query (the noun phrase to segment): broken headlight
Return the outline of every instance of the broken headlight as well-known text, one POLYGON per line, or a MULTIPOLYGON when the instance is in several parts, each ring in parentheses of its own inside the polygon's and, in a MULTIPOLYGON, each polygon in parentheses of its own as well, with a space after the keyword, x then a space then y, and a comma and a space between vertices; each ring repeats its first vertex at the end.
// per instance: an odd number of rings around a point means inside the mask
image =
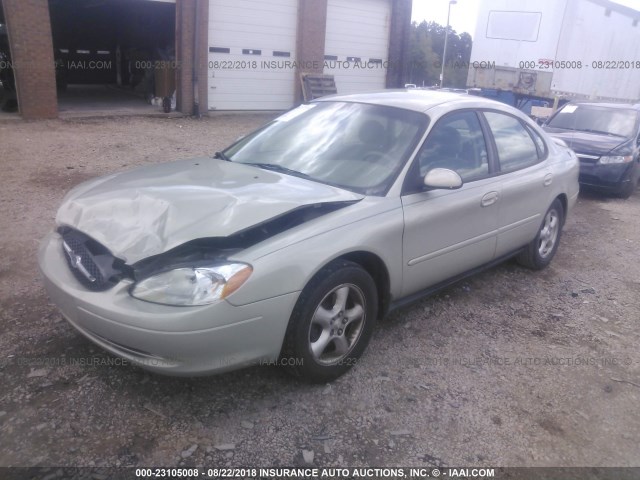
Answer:
POLYGON ((252 272, 252 267, 242 263, 230 263, 205 267, 190 267, 178 268, 153 275, 135 284, 130 293, 133 297, 150 302, 174 306, 194 306, 211 304, 223 300, 234 292, 248 279, 252 272))

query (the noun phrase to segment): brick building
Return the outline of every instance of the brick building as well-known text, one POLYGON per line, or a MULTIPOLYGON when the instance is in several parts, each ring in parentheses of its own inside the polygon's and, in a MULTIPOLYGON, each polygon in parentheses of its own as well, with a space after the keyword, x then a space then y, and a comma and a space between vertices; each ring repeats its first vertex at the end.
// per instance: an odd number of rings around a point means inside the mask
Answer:
POLYGON ((95 83, 124 85, 142 81, 132 65, 175 64, 177 110, 189 114, 204 114, 211 110, 286 110, 301 101, 300 73, 322 73, 334 75, 339 94, 403 86, 411 12, 411 0, 233 0, 0 0, 0 24, 5 24, 20 113, 25 118, 52 118, 58 116, 57 92, 68 83, 95 83), (109 66, 101 69, 69 69, 64 66, 87 65, 87 59, 98 65, 109 66))

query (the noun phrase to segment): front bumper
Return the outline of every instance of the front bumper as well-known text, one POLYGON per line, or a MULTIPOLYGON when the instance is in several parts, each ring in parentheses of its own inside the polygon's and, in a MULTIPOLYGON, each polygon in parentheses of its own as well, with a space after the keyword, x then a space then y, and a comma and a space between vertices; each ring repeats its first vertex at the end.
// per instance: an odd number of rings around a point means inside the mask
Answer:
POLYGON ((601 164, 581 161, 580 166, 579 183, 586 186, 608 191, 616 192, 624 188, 627 183, 631 182, 633 178, 634 166, 636 162, 632 162, 623 164, 601 164))
POLYGON ((125 279, 109 290, 101 292, 89 291, 73 276, 63 255, 60 235, 53 231, 43 240, 39 250, 38 260, 47 292, 69 323, 90 340, 109 352, 147 369, 163 374, 189 376, 218 373, 264 362, 273 362, 279 355, 289 318, 300 292, 295 292, 241 306, 234 306, 225 301, 212 305, 193 307, 174 307, 145 302, 131 297, 128 292, 132 282, 125 279))

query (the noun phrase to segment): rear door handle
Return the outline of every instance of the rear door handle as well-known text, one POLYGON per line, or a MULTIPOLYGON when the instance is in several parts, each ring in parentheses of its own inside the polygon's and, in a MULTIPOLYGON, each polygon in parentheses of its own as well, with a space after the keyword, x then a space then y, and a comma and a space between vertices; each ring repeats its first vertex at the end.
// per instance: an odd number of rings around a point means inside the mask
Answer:
POLYGON ((553 179, 553 175, 550 173, 544 177, 544 186, 546 187, 552 184, 553 179))
POLYGON ((498 200, 499 196, 498 192, 493 191, 493 192, 486 193, 482 198, 481 202, 481 206, 483 207, 487 207, 493 204, 498 200))

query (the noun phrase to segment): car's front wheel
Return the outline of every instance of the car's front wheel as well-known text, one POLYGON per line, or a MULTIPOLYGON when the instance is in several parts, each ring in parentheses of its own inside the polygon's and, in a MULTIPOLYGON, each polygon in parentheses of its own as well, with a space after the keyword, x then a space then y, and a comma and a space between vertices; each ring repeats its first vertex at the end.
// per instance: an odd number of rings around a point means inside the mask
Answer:
POLYGON ((562 204, 559 199, 555 199, 547 211, 539 230, 534 240, 518 255, 517 260, 522 265, 535 270, 539 270, 544 268, 550 263, 556 252, 560 241, 564 219, 564 209, 562 204))
POLYGON ((631 179, 631 180, 623 185, 617 192, 618 197, 622 198, 623 199, 628 199, 635 191, 638 185, 638 182, 631 179))
POLYGON ((291 373, 313 382, 324 382, 332 380, 343 374, 355 364, 364 351, 370 339, 376 319, 378 302, 376 286, 372 278, 362 267, 352 262, 339 260, 331 263, 318 272, 303 290, 296 304, 288 326, 281 356, 282 363, 286 365, 291 373))

